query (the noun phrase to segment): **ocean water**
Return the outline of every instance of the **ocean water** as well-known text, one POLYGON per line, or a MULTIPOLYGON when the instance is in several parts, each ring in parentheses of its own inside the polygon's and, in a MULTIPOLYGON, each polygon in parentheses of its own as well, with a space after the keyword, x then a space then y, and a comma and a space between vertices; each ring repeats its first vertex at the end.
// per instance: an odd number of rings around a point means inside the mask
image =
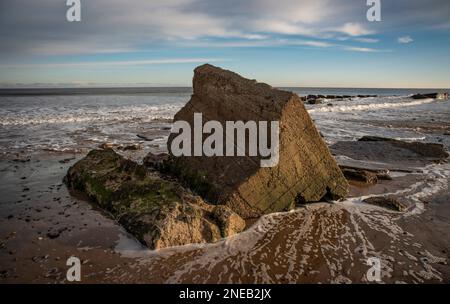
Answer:
MULTIPOLYGON (((111 88, 107 89, 62 89, 0 90, 0 154, 29 153, 47 151, 60 151, 83 153, 105 142, 121 145, 140 144, 146 149, 164 151, 173 116, 189 99, 191 94, 191 88, 111 88), (138 134, 144 134, 149 140, 139 139, 138 134)), ((339 140, 354 140, 365 135, 373 135, 391 137, 406 140, 418 140, 428 142, 438 142, 450 146, 449 136, 440 136, 439 126, 448 126, 450 122, 450 103, 431 99, 415 100, 410 98, 411 94, 441 91, 437 90, 379 89, 285 88, 303 96, 310 94, 337 95, 379 95, 371 98, 352 98, 352 100, 326 100, 321 105, 305 105, 325 139, 330 144, 339 140), (437 131, 432 133, 421 128, 421 124, 434 124, 437 131), (418 126, 398 127, 402 121, 414 121, 418 126)))

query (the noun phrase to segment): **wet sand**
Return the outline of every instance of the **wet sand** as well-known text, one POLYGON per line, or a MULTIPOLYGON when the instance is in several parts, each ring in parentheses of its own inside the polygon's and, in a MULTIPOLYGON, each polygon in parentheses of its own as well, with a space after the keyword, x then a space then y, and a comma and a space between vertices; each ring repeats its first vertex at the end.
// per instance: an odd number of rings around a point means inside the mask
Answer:
MULTIPOLYGON (((69 194, 62 180, 69 167, 83 156, 79 154, 52 153, 44 155, 31 155, 28 162, 3 158, 0 162, 0 278, 1 283, 66 283, 66 261, 71 255, 80 258, 83 283, 258 283, 352 283, 366 282, 367 257, 380 257, 382 262, 382 281, 386 283, 409 283, 450 282, 450 196, 449 192, 450 180, 447 176, 426 177, 421 174, 399 174, 391 180, 384 180, 373 186, 365 186, 353 183, 349 201, 333 203, 318 203, 298 207, 295 211, 264 216, 243 233, 213 244, 196 244, 150 252, 141 246, 108 215, 82 198, 77 198, 69 194), (396 192, 403 197, 409 197, 415 203, 409 212, 401 213, 361 203, 361 196, 396 192)), ((28 159, 25 155, 19 155, 22 160, 28 159)))

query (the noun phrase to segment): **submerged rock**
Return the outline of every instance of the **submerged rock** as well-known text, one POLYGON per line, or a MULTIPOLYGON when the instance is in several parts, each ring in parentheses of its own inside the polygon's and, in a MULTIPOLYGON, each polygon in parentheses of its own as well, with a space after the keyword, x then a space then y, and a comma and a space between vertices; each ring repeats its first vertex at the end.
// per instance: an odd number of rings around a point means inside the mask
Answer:
POLYGON ((415 94, 410 97, 413 99, 429 99, 429 98, 433 99, 444 100, 448 99, 448 93, 446 92, 440 92, 442 93, 437 93, 419 94, 415 94))
POLYGON ((240 217, 230 210, 228 216, 217 217, 214 207, 205 203, 200 197, 194 195, 175 181, 163 179, 157 172, 149 170, 144 166, 123 158, 111 149, 90 151, 88 155, 70 168, 64 180, 70 189, 83 192, 98 205, 109 212, 112 216, 140 241, 152 249, 195 243, 213 242, 230 235, 241 231, 245 228, 240 217), (228 229, 222 227, 233 227, 228 229))
POLYGON ((139 144, 130 144, 132 145, 123 146, 119 146, 119 150, 129 151, 130 150, 134 151, 143 149, 143 146, 139 144))
MULTIPOLYGON (((164 162, 164 169, 180 178, 183 182, 207 200, 215 204, 225 204, 244 218, 258 217, 262 214, 284 210, 299 196, 306 202, 320 201, 325 195, 335 199, 344 197, 348 191, 348 183, 318 132, 299 97, 295 93, 274 89, 268 85, 244 78, 232 72, 209 65, 204 65, 195 69, 192 99, 175 116, 174 121, 186 121, 193 127, 194 113, 202 113, 203 123, 212 120, 218 121, 223 124, 227 121, 256 121, 279 121, 280 125, 279 144, 279 163, 274 167, 260 167, 261 157, 235 156, 189 156, 171 157, 169 161, 164 162)), ((171 143, 178 134, 171 134, 168 144, 170 150, 171 143)))
POLYGON ((321 99, 309 99, 307 100, 308 104, 322 104, 323 102, 323 100, 321 99))
POLYGON ((401 212, 405 211, 408 207, 408 205, 402 202, 397 198, 392 197, 388 196, 384 197, 383 196, 381 197, 371 197, 363 200, 364 203, 375 205, 386 208, 401 212))
POLYGON ((374 170, 386 169, 395 171, 414 172, 419 168, 431 163, 439 163, 444 161, 449 156, 442 144, 415 142, 408 142, 387 138, 371 136, 365 136, 357 141, 343 141, 333 144, 330 148, 334 155, 338 156, 340 166, 356 166, 360 167, 365 166, 369 169, 374 170))
POLYGON ((408 150, 418 154, 424 157, 433 159, 440 160, 446 159, 449 155, 445 150, 442 144, 427 143, 417 142, 407 142, 389 138, 378 137, 374 136, 364 136, 357 141, 362 142, 381 142, 388 143, 388 145, 402 149, 408 150))

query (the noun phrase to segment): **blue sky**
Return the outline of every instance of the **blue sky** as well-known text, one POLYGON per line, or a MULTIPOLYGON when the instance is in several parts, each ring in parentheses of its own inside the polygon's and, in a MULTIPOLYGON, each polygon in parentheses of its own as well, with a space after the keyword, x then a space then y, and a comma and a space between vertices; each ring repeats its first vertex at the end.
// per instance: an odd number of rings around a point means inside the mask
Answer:
POLYGON ((67 22, 65 0, 1 0, 0 8, 0 87, 73 86, 190 86, 194 67, 206 62, 235 71, 245 76, 277 86, 450 88, 450 21, 448 16, 450 1, 442 0, 421 1, 417 0, 380 0, 382 22, 369 22, 366 17, 368 7, 365 0, 239 0, 224 1, 202 0, 167 0, 163 1, 145 0, 81 0, 81 22, 67 22))

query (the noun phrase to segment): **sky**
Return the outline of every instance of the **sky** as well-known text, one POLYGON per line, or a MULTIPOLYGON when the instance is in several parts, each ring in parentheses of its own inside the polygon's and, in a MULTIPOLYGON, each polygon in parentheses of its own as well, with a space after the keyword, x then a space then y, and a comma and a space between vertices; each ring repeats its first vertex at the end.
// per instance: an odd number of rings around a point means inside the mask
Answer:
POLYGON ((145 86, 191 86, 193 70, 198 65, 208 63, 232 70, 244 76, 275 86, 397 88, 450 88, 450 0, 381 0, 381 21, 369 22, 366 15, 369 8, 365 0, 135 0, 81 0, 81 22, 68 22, 66 18, 68 7, 65 0, 0 0, 0 87, 145 86))

